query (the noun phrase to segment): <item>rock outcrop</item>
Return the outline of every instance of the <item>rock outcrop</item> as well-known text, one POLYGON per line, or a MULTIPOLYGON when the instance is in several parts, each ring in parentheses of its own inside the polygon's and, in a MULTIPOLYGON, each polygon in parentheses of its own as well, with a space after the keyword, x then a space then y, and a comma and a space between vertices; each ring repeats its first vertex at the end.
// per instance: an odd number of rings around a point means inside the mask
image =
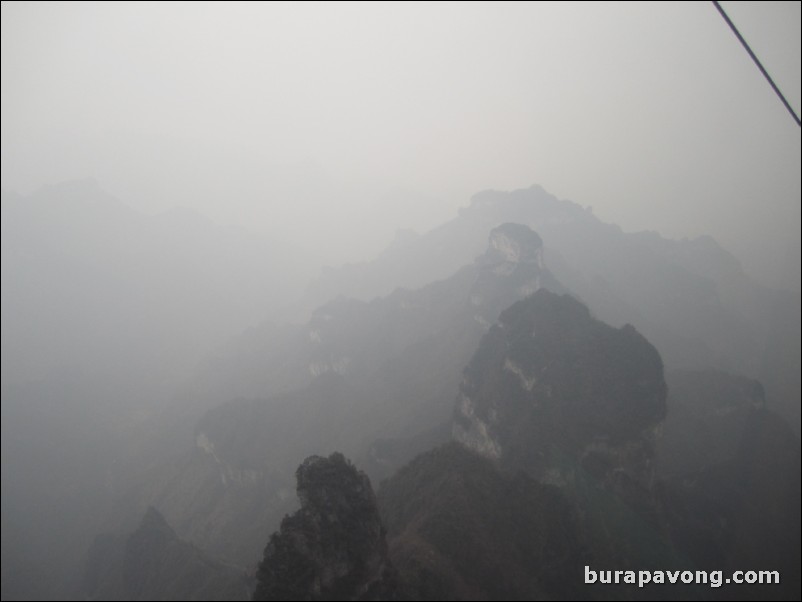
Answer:
POLYGON ((655 348, 631 326, 615 329, 593 318, 586 307, 571 297, 541 290, 503 312, 498 324, 491 328, 465 371, 458 398, 453 433, 457 440, 487 457, 498 459, 505 465, 524 470, 543 481, 560 485, 573 480, 572 471, 583 470, 614 488, 649 487, 652 479, 653 431, 665 414, 666 389, 661 359, 655 348))
POLYGON ((258 583, 253 600, 367 600, 392 599, 395 586, 395 573, 389 560, 384 528, 381 522, 375 496, 368 477, 359 471, 338 452, 326 458, 313 456, 306 459, 297 470, 297 492, 302 508, 283 520, 280 531, 271 536, 257 574, 258 583))
POLYGON ((666 539, 659 501, 654 490, 654 437, 666 411, 666 389, 661 358, 652 345, 630 325, 617 329, 595 319, 584 305, 567 295, 558 295, 542 289, 504 311, 498 323, 488 331, 464 373, 457 400, 452 436, 458 441, 509 470, 522 470, 543 484, 556 486, 576 510, 594 562, 602 566, 636 565, 657 567, 674 562, 673 551, 666 539))

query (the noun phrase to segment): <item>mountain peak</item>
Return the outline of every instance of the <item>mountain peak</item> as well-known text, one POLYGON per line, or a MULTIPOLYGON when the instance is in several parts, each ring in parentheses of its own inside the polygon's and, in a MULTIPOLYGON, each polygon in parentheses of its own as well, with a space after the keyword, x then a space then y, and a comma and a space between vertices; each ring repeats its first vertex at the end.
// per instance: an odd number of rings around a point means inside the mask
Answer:
POLYGON ((296 472, 297 486, 297 494, 304 509, 327 515, 358 506, 368 506, 375 501, 369 479, 363 472, 357 470, 341 453, 335 452, 327 458, 319 456, 310 456, 300 465, 296 472))
POLYGON ((376 499, 367 476, 356 468, 339 452, 327 457, 311 456, 302 463, 296 472, 297 490, 302 509, 282 521, 280 531, 271 536, 258 571, 258 584, 253 600, 388 599, 394 587, 394 572, 389 560, 384 528, 380 519, 376 499))
POLYGON ((129 539, 128 544, 128 553, 136 552, 151 555, 160 553, 170 545, 180 539, 161 513, 151 505, 145 513, 139 525, 129 539))
POLYGON ((543 244, 539 235, 526 226, 518 223, 505 223, 493 229, 489 237, 488 249, 484 258, 493 263, 505 262, 514 263, 535 263, 542 268, 542 252, 543 244))
MULTIPOLYGON (((583 459, 602 455, 613 455, 649 438, 648 432, 665 416, 666 389, 661 358, 652 345, 629 324, 617 330, 593 318, 585 306, 568 295, 557 295, 541 288, 531 296, 513 305, 502 313, 498 324, 487 333, 466 370, 459 396, 453 432, 457 440, 484 455, 503 460, 540 477, 551 469, 548 457, 565 453, 583 459)), ((648 460, 648 450, 643 451, 644 460, 648 460)))
POLYGON ((151 530, 168 531, 174 534, 172 529, 167 522, 163 515, 153 506, 149 506, 144 515, 139 527, 140 530, 151 530))

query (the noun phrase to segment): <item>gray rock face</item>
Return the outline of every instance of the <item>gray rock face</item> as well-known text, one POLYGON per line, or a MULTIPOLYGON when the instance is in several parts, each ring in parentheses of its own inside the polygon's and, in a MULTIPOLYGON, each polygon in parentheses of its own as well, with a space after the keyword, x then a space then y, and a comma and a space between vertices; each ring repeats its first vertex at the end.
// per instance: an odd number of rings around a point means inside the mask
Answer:
POLYGON ((661 358, 653 346, 630 325, 615 329, 593 318, 586 307, 568 295, 558 295, 542 289, 503 312, 498 323, 488 331, 464 373, 457 400, 452 433, 456 440, 512 471, 522 470, 543 484, 556 486, 576 509, 592 555, 599 563, 643 564, 648 556, 656 563, 670 561, 671 551, 662 534, 662 520, 654 486, 654 435, 666 412, 666 389, 661 358))
POLYGON ((488 332, 467 369, 459 393, 453 432, 455 439, 482 454, 556 484, 572 478, 559 459, 567 457, 577 461, 577 467, 604 481, 631 481, 642 487, 650 487, 653 430, 665 415, 666 388, 661 360, 655 349, 630 325, 617 330, 592 318, 586 307, 572 298, 541 290, 503 312, 499 323, 488 332))
POLYGON ((525 225, 512 223, 505 223, 491 231, 488 250, 485 256, 491 261, 499 261, 513 263, 535 263, 542 268, 542 241, 539 236, 525 225))
POLYGON ((306 459, 297 470, 297 492, 302 508, 282 521, 281 529, 271 537, 258 570, 258 583, 254 600, 367 600, 392 598, 395 585, 395 574, 388 557, 387 546, 375 496, 368 477, 359 471, 338 452, 327 458, 312 456, 306 459))

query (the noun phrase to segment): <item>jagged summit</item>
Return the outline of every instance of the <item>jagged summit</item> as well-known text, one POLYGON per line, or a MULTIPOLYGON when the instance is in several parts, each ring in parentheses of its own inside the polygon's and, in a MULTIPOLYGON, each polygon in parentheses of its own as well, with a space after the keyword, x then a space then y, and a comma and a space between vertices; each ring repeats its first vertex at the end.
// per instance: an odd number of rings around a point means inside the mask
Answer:
POLYGON ((317 512, 329 520, 336 520, 339 513, 360 510, 371 512, 375 507, 375 500, 369 478, 365 473, 356 470, 352 464, 340 453, 335 452, 327 458, 319 456, 310 456, 300 465, 296 472, 296 491, 302 507, 309 512, 317 512))
POLYGON ((554 468, 549 459, 564 453, 595 466, 595 459, 622 454, 627 456, 627 472, 640 481, 651 453, 647 434, 665 415, 666 388, 660 356, 651 344, 629 324, 617 330, 593 318, 585 306, 568 295, 558 295, 542 289, 504 311, 499 322, 487 333, 467 368, 459 393, 453 432, 456 439, 486 456, 500 458, 541 477, 554 468))
POLYGON ((358 470, 339 452, 327 457, 311 456, 302 463, 296 472, 297 488, 301 509, 283 519, 280 531, 271 536, 257 574, 258 583, 253 600, 371 600, 392 598, 395 585, 395 573, 390 563, 385 536, 374 494, 368 476, 358 470))
POLYGON ((505 223, 493 229, 490 233, 487 252, 479 259, 489 263, 533 263, 542 268, 543 264, 542 254, 543 244, 539 235, 528 227, 522 224, 512 223, 505 223))
POLYGON ((480 191, 471 196, 468 206, 461 210, 461 214, 471 212, 517 210, 536 210, 552 214, 556 212, 573 212, 580 215, 585 211, 582 207, 569 201, 561 200, 551 194, 538 184, 534 184, 526 188, 517 189, 510 191, 505 191, 490 189, 480 191))
POLYGON ((640 561, 647 552, 668 563, 672 551, 660 534, 660 505, 655 496, 654 435, 666 412, 666 389, 661 358, 655 348, 629 324, 617 329, 595 319, 586 306, 569 295, 560 295, 541 289, 503 311, 498 322, 487 332, 466 369, 459 390, 452 433, 457 441, 513 471, 524 471, 541 483, 556 486, 575 504, 593 556, 622 564, 640 561), (648 524, 650 536, 644 540, 638 524, 648 524))

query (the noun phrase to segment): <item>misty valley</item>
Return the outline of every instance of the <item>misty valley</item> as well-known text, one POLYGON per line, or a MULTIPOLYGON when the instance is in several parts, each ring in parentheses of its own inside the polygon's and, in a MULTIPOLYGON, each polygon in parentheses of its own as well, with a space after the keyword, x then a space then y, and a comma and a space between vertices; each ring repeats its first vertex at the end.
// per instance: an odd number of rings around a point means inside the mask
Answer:
POLYGON ((535 185, 521 190, 478 192, 452 218, 422 233, 403 232, 373 259, 330 267, 290 245, 183 209, 149 214, 131 208, 91 180, 65 182, 25 195, 2 191, 2 598, 25 600, 239 600, 800 599, 800 292, 762 284, 710 236, 675 240, 651 231, 629 232, 535 185), (736 583, 617 584, 587 583, 587 568, 597 571, 779 572, 780 584, 736 583))
POLYGON ((2 0, 0 26, 0 600, 800 600, 802 596, 802 120, 802 2, 38 2, 2 0))

